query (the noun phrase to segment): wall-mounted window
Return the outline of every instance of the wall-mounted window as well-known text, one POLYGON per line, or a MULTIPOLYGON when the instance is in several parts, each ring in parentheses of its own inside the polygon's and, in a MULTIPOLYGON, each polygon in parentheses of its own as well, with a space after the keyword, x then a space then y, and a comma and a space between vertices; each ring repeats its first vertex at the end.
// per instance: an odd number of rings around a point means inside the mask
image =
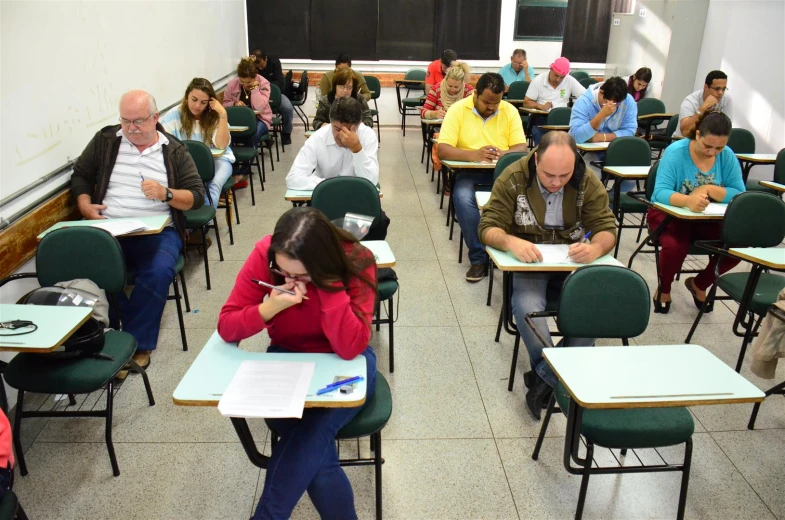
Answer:
POLYGON ((519 41, 524 40, 559 41, 563 39, 568 0, 517 0, 514 40, 519 41))

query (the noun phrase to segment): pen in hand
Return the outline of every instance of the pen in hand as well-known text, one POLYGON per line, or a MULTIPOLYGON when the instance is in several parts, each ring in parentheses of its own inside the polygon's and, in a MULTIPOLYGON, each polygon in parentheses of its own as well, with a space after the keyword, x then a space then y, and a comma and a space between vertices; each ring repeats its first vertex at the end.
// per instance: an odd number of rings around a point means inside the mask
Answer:
MULTIPOLYGON (((582 244, 586 243, 592 233, 590 230, 577 244, 582 244)), ((569 260, 570 258, 569 253, 568 256, 565 258, 569 260)))
MULTIPOLYGON (((281 288, 260 280, 251 278, 251 280, 259 285, 272 289, 288 294, 292 295, 296 295, 296 292, 291 290, 281 288)), ((310 299, 304 295, 303 297, 304 301, 310 299)))

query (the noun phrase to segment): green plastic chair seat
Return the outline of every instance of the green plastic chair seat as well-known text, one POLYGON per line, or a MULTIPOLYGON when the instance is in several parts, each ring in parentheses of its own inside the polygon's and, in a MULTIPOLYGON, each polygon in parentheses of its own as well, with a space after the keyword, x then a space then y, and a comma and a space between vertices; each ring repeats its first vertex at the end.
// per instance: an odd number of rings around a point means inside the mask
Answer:
POLYGON ((290 103, 294 106, 301 106, 304 104, 304 100, 290 100, 290 103))
POLYGON ((246 162, 252 160, 258 153, 256 149, 251 147, 236 147, 232 149, 234 153, 236 160, 240 162, 246 162))
POLYGON ((418 107, 424 104, 419 98, 405 98, 402 100, 402 104, 407 107, 418 107))
MULTIPOLYGON (((686 407, 674 407, 672 408, 652 408, 597 410, 584 409, 581 428, 581 433, 594 444, 609 448, 628 448, 628 449, 671 446, 686 442, 694 434, 694 421, 686 407)), ((566 415, 569 405, 569 396, 561 381, 559 381, 555 393, 559 405, 566 415)))
POLYGON ((128 361, 136 350, 137 342, 129 333, 111 330, 105 333, 105 343, 102 353, 114 359, 109 360, 92 357, 85 357, 69 359, 54 359, 46 354, 20 353, 9 362, 4 372, 5 380, 11 387, 28 392, 64 394, 75 394, 88 393, 103 388, 128 361))
POLYGON ((379 114, 379 111, 375 109, 371 109, 370 112, 372 116, 375 116, 379 114))
POLYGON ((388 383, 381 373, 377 373, 376 378, 376 385, 375 392, 372 398, 364 404, 360 412, 346 425, 338 432, 336 438, 341 439, 357 438, 371 435, 381 430, 387 424, 392 412, 392 400, 391 391, 388 383))
POLYGON ((619 203, 620 208, 626 213, 646 213, 648 209, 648 206, 632 197, 626 193, 621 193, 619 203))
POLYGON ((393 280, 384 280, 378 284, 379 299, 382 301, 390 299, 397 292, 399 285, 397 281, 393 280))
POLYGON ((215 217, 216 211, 214 207, 210 205, 206 203, 200 208, 193 210, 188 210, 183 212, 186 220, 186 229, 197 229, 209 222, 215 217))
MULTIPOLYGON (((776 302, 779 292, 785 288, 785 276, 768 273, 762 273, 759 279, 752 298, 750 305, 751 310, 758 315, 764 315, 768 312, 768 308, 776 302)), ((743 296, 748 281, 749 273, 728 273, 719 277, 717 282, 718 287, 738 302, 743 296)))
POLYGON ((230 176, 224 185, 221 190, 221 195, 225 194, 232 189, 236 181, 235 181, 234 177, 230 176))
POLYGON ((760 185, 758 180, 748 179, 746 183, 746 191, 756 191, 774 194, 776 195, 777 193, 776 191, 770 188, 760 185))

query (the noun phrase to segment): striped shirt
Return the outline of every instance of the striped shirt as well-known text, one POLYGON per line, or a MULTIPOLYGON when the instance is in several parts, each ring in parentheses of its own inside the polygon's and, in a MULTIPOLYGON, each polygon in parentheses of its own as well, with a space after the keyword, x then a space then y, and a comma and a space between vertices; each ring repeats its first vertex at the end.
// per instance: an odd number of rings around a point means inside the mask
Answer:
MULTIPOLYGON (((444 110, 441 93, 441 83, 431 88, 427 95, 427 97, 421 110, 421 118, 425 118, 425 114, 429 111, 444 110)), ((463 98, 465 98, 472 94, 474 87, 468 83, 464 83, 464 87, 463 98)))
POLYGON ((141 189, 142 180, 153 180, 168 188, 168 178, 164 160, 162 147, 169 144, 169 140, 159 131, 157 142, 140 153, 137 147, 127 139, 121 129, 117 134, 121 139, 117 157, 110 178, 106 194, 102 202, 108 207, 102 211, 102 215, 108 218, 133 218, 166 215, 170 215, 170 206, 158 200, 147 199, 141 189))

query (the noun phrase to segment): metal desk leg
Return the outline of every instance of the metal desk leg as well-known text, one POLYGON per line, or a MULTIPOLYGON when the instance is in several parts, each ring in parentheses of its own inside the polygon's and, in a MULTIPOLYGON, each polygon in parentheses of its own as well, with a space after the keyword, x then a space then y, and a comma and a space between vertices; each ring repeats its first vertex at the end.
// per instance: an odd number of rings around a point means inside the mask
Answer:
POLYGON ((237 433, 243 447, 250 461, 256 466, 263 469, 267 468, 270 458, 259 452, 251 433, 245 418, 231 418, 232 423, 237 433))

